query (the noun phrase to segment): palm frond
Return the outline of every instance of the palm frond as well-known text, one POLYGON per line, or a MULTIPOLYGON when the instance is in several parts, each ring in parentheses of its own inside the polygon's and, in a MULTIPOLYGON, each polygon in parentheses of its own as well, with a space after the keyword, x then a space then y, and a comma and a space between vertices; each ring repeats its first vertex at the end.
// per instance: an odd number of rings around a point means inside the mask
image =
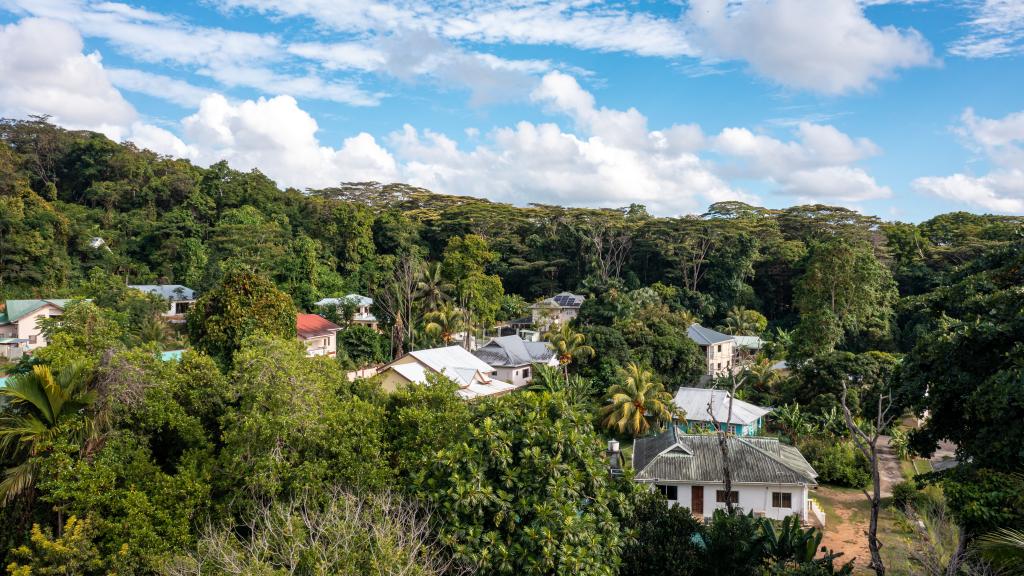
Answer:
POLYGON ((983 556, 994 564, 1003 569, 1005 574, 1012 575, 1024 575, 1024 531, 1002 528, 986 534, 979 538, 979 546, 983 556))
POLYGON ((35 408, 48 422, 54 422, 54 413, 45 382, 47 379, 51 380, 49 368, 44 366, 34 366, 32 371, 27 373, 16 376, 8 382, 4 388, 0 388, 0 395, 8 398, 15 404, 28 404, 35 408))
POLYGON ((38 469, 38 464, 35 460, 29 459, 6 470, 2 480, 0 480, 0 500, 6 505, 29 489, 33 485, 38 469))

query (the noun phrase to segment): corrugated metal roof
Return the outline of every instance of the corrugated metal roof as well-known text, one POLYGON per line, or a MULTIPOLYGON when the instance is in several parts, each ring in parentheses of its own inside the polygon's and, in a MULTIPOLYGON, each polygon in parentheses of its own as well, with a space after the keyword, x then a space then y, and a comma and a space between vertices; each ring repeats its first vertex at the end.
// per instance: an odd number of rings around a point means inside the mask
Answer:
POLYGON ((750 350, 760 350, 763 344, 762 338, 756 336, 737 335, 732 337, 736 342, 736 346, 750 350))
POLYGON ((730 393, 725 390, 707 389, 682 387, 675 394, 674 401, 677 407, 685 411, 687 420, 706 422, 712 422, 711 418, 707 411, 709 401, 713 401, 712 408, 715 418, 720 422, 743 425, 752 424, 773 410, 757 406, 739 399, 733 399, 732 418, 728 423, 729 403, 730 393))
MULTIPOLYGON (((654 437, 639 439, 634 442, 633 461, 637 480, 654 480, 670 482, 710 483, 723 482, 723 461, 717 435, 689 435, 679 434, 674 437, 671 430, 654 437)), ((776 438, 749 438, 730 436, 727 438, 731 477, 734 483, 782 484, 804 484, 815 485, 817 474, 796 448, 782 446, 776 438)))
POLYGON ((408 354, 418 362, 390 365, 387 369, 393 370, 410 382, 426 383, 428 370, 439 373, 457 383, 460 387, 459 394, 465 398, 502 394, 517 388, 517 386, 491 377, 494 368, 459 346, 446 347, 413 351, 408 354))
POLYGON ((494 338, 482 347, 472 352, 475 356, 492 366, 509 367, 515 367, 538 363, 547 363, 554 355, 554 351, 544 342, 527 342, 517 335, 512 335, 494 338))
POLYGON ((487 384, 477 383, 475 382, 464 388, 460 388, 457 393, 463 398, 467 399, 471 399, 484 396, 492 396, 504 394, 519 388, 512 384, 497 380, 491 379, 487 384))
POLYGON ((441 372, 445 368, 469 368, 488 374, 494 371, 493 367, 478 358, 460 346, 449 346, 438 348, 419 350, 408 353, 435 371, 441 372))
POLYGON ((51 304, 63 310, 72 299, 27 299, 23 300, 5 300, 5 308, 0 314, 0 324, 4 324, 16 322, 25 316, 32 313, 46 305, 51 304))
POLYGON ((193 290, 182 285, 174 284, 165 284, 161 285, 128 285, 128 287, 133 288, 146 293, 158 295, 167 300, 195 300, 195 294, 193 290))
POLYGON ((697 324, 693 324, 687 328, 688 337, 700 345, 705 346, 735 340, 733 336, 715 331, 697 324))

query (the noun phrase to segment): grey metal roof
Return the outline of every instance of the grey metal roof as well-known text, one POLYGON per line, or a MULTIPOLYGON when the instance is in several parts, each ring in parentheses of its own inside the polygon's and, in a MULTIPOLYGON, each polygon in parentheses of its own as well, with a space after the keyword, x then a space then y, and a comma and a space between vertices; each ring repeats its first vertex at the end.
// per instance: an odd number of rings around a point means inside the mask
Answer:
POLYGON ((730 391, 724 390, 683 387, 675 393, 674 400, 677 407, 686 412, 686 420, 706 422, 713 421, 707 410, 710 402, 716 420, 730 424, 749 425, 771 412, 772 408, 764 408, 744 401, 737 398, 732 400, 732 418, 728 423, 730 391))
POLYGON ((546 362, 554 356, 554 351, 543 342, 529 342, 525 341, 517 335, 511 335, 494 338, 484 346, 477 349, 473 353, 476 357, 493 366, 508 367, 514 367, 546 362))
MULTIPOLYGON (((657 436, 635 440, 633 450, 633 462, 637 480, 655 480, 667 482, 713 483, 723 481, 723 462, 717 435, 694 435, 674 434, 671 430, 657 436)), ((736 483, 779 484, 801 484, 816 485, 817 474, 797 449, 779 444, 778 439, 757 437, 751 438, 729 436, 727 440, 732 481, 736 483)))
POLYGON ((195 300, 195 294, 193 290, 182 285, 174 284, 163 284, 161 285, 129 285, 129 287, 143 292, 160 296, 166 300, 195 300))
POLYGON ((735 340, 732 335, 724 334, 697 324, 692 324, 687 330, 688 337, 699 345, 704 346, 735 340))
POLYGON ((757 336, 736 335, 732 337, 735 340, 738 347, 745 348, 749 350, 759 350, 763 347, 763 342, 761 338, 757 336))

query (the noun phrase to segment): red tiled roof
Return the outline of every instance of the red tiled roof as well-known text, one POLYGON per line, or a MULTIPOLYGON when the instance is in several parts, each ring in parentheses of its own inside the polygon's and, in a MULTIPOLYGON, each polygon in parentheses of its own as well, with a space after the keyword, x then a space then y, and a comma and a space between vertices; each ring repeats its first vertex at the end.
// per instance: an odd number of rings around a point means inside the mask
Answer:
POLYGON ((296 314, 296 326, 298 334, 301 338, 306 338, 329 335, 330 333, 341 329, 341 327, 316 314, 296 314))

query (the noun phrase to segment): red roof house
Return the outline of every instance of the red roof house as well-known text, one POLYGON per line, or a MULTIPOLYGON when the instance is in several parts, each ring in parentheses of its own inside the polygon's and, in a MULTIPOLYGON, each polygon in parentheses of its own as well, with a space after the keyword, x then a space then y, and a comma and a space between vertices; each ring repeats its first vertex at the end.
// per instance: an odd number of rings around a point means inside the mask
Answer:
POLYGON ((319 356, 324 355, 332 357, 336 356, 336 334, 341 327, 316 314, 297 314, 296 319, 297 338, 307 346, 307 356, 319 356))

